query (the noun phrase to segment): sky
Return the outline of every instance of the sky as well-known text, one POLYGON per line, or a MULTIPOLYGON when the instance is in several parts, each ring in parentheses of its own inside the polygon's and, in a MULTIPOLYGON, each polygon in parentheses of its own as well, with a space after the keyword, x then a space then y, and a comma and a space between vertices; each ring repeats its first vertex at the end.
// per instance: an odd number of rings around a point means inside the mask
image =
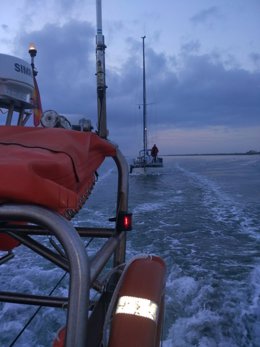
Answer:
MULTIPOLYGON (((156 143, 161 154, 212 153, 245 152, 251 150, 260 150, 260 23, 259 19, 260 7, 260 0, 167 0, 159 1, 141 0, 102 0, 103 31, 106 47, 107 120, 110 140, 117 143, 125 155, 135 156, 142 147, 142 38, 145 34, 147 101, 147 122, 149 147, 156 143)), ((95 129, 97 122, 95 60, 96 10, 96 2, 92 0, 1 0, 0 25, 0 52, 17 56, 30 62, 28 47, 31 42, 35 43, 38 51, 35 62, 38 72, 37 78, 44 110, 54 109, 60 114, 67 116, 72 123, 77 123, 78 119, 84 117, 91 120, 95 129)))

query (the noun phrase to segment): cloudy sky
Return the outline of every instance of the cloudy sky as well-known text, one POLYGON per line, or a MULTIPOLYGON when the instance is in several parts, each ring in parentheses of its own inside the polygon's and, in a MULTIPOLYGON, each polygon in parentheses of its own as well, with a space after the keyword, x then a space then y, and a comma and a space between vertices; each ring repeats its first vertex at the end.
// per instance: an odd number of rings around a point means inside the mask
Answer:
MULTIPOLYGON (((126 155, 134 155, 142 145, 142 107, 137 106, 142 103, 142 36, 146 35, 146 62, 149 144, 158 144, 161 154, 205 153, 224 152, 243 152, 253 149, 260 150, 260 18, 260 0, 165 0, 161 1, 141 0, 103 0, 103 30, 106 45, 107 101, 108 125, 111 140, 116 141, 126 155)), ((0 52, 17 56, 30 61, 27 51, 30 42, 35 42, 38 50, 36 65, 39 72, 38 80, 44 110, 53 109, 76 120, 83 116, 92 120, 93 125, 96 125, 95 41, 96 27, 96 6, 94 0, 1 0, 0 25, 0 52)))

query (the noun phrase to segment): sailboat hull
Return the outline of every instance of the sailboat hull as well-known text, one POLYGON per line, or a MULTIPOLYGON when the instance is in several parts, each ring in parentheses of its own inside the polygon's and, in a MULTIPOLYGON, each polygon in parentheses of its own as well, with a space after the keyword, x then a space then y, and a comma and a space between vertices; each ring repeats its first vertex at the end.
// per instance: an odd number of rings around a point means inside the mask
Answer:
POLYGON ((133 162, 130 166, 130 173, 143 174, 156 174, 160 173, 160 170, 159 169, 163 167, 163 159, 161 158, 157 158, 156 161, 150 160, 143 160, 143 158, 137 158, 137 159, 133 161, 133 162))
POLYGON ((132 169, 132 172, 130 168, 130 174, 135 175, 157 175, 161 174, 161 170, 158 170, 158 168, 152 167, 140 167, 132 169))

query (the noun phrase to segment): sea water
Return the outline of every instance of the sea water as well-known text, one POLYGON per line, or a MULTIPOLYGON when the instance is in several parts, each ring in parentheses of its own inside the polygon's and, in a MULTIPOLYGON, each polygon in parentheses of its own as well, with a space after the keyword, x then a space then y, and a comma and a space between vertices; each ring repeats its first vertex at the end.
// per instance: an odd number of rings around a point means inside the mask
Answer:
MULTIPOLYGON (((133 230, 128 234, 127 249, 127 258, 142 253, 161 255, 167 266, 167 276, 165 300, 165 313, 162 347, 260 347, 260 156, 256 155, 238 156, 227 156, 164 157, 164 168, 154 175, 131 175, 129 179, 129 209, 133 214, 133 230)), ((16 257, 8 264, 0 267, 0 275, 1 290, 19 289, 25 292, 48 293, 64 273, 23 247, 18 247, 15 251, 16 257)), ((101 225, 110 226, 108 219, 115 214, 115 199, 111 199, 110 191, 116 192, 116 170, 111 160, 107 161, 99 173, 99 180, 90 199, 74 220, 75 225, 101 225)), ((13 346, 50 346, 57 330, 65 321, 65 311, 56 309, 42 308, 21 337, 17 341, 13 346)), ((10 346, 15 337, 38 308, 9 304, 0 304, 0 347, 10 346)), ((66 295, 66 277, 54 295, 66 295)), ((87 250, 91 255, 97 245, 91 244, 87 250)))

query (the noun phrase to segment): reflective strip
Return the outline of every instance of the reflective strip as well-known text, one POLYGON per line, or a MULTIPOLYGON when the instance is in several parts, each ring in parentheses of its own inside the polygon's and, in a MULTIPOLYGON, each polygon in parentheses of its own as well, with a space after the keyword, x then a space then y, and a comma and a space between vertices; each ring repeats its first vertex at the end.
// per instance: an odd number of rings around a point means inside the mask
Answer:
POLYGON ((155 322, 157 322, 158 312, 158 305, 154 302, 150 300, 142 298, 135 297, 129 296, 123 296, 119 298, 119 299, 116 311, 116 314, 120 313, 138 316, 150 319, 155 322))

